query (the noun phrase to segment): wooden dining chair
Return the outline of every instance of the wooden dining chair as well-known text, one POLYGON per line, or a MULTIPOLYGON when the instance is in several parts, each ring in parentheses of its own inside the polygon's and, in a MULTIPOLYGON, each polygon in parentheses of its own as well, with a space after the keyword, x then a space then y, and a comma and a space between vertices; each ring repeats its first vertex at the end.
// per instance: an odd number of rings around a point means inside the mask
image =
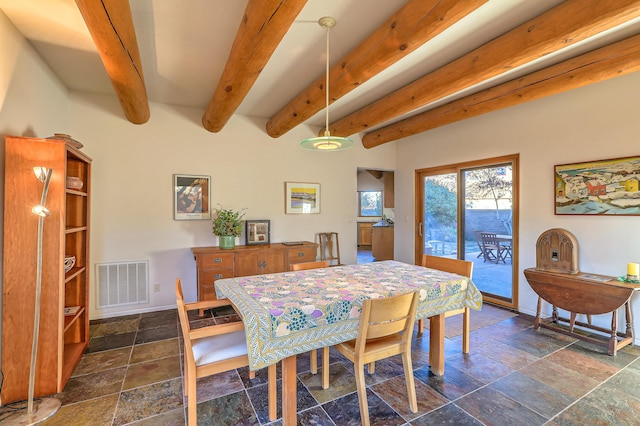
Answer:
POLYGON ((408 399, 411 412, 417 413, 417 402, 411 356, 411 340, 415 319, 419 293, 414 292, 386 298, 368 299, 363 301, 359 322, 358 334, 356 339, 338 344, 334 347, 343 355, 354 363, 354 367, 362 425, 369 426, 369 418, 364 369, 365 364, 372 366, 376 361, 400 354, 402 358, 408 399))
MULTIPOLYGON (((422 266, 472 278, 473 262, 469 261, 428 255, 424 254, 422 260, 422 266)), ((446 312, 445 317, 463 314, 463 340, 462 349, 463 353, 468 354, 470 347, 470 311, 468 307, 458 309, 446 312)), ((424 330, 424 319, 418 320, 418 334, 421 335, 424 330)))
MULTIPOLYGON (((205 377, 242 367, 248 366, 248 360, 246 340, 243 322, 235 322, 192 329, 188 317, 188 311, 212 308, 231 305, 227 299, 213 300, 191 303, 185 303, 179 277, 176 281, 176 301, 184 345, 184 393, 188 400, 188 425, 193 426, 197 425, 197 409, 196 382, 198 378, 205 377)), ((269 420, 275 420, 277 416, 276 396, 276 364, 268 366, 268 392, 269 420)), ((256 373, 250 372, 250 378, 254 377, 256 373)))
MULTIPOLYGON (((325 268, 330 266, 328 260, 321 260, 323 261, 306 262, 290 264, 290 271, 310 270, 312 269, 325 268)), ((329 385, 329 347, 324 347, 322 350, 322 363, 323 367, 322 376, 322 385, 323 389, 328 389, 329 385)), ((312 374, 317 374, 317 349, 310 350, 310 369, 312 374)))
POLYGON ((324 232, 318 234, 319 238, 320 250, 320 260, 325 260, 329 261, 330 266, 341 266, 339 243, 338 232, 324 232))

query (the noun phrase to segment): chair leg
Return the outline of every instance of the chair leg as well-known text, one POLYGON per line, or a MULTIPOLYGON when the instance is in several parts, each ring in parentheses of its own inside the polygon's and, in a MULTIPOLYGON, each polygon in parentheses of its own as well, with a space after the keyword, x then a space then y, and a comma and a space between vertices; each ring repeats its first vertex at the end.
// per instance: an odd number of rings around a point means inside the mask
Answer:
POLYGON ((316 374, 317 372, 317 351, 318 350, 314 349, 309 352, 310 354, 310 370, 312 374, 316 374))
POLYGON ((273 421, 277 419, 277 383, 276 368, 277 364, 273 364, 268 366, 268 410, 269 420, 273 421))
POLYGON ((354 365, 357 391, 359 404, 361 417, 361 422, 362 426, 370 426, 368 407, 365 378, 364 375, 364 364, 359 363, 354 365))
POLYGON ((417 323, 418 324, 418 328, 417 335, 419 337, 423 335, 424 329, 424 319, 419 319, 417 323))
POLYGON ((197 426, 197 407, 196 384, 196 378, 195 371, 193 371, 184 379, 187 381, 186 388, 188 391, 188 426, 197 426))
POLYGON ((410 353, 404 352, 402 354, 403 366, 405 375, 405 379, 407 390, 407 395, 410 408, 411 412, 416 413, 418 409, 417 406, 417 401, 413 371, 411 358, 410 353))
POLYGON ((368 374, 375 374, 375 361, 373 361, 367 365, 367 368, 368 374))
POLYGON ((322 348, 322 389, 329 389, 329 374, 330 370, 329 353, 330 348, 327 346, 322 348))
POLYGON ((463 342, 463 346, 462 350, 464 354, 468 354, 470 346, 470 309, 465 306, 463 316, 463 337, 462 335, 463 342))

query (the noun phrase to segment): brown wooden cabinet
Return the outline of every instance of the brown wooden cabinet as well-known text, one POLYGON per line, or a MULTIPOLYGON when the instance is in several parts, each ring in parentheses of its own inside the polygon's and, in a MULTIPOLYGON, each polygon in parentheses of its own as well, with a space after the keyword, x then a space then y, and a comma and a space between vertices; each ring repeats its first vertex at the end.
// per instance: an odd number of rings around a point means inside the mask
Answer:
POLYGON ((392 260, 394 257, 394 227, 376 226, 372 226, 372 255, 377 261, 384 260, 392 260))
POLYGON ((373 223, 363 222, 358 222, 358 246, 372 246, 372 227, 373 223))
POLYGON ((384 208, 394 208, 394 172, 385 172, 383 177, 384 189, 384 197, 383 204, 384 208))
POLYGON ((196 262, 198 286, 198 300, 211 300, 217 298, 215 291, 214 282, 219 279, 289 271, 289 264, 316 261, 318 243, 304 242, 300 245, 289 246, 282 244, 275 244, 251 246, 237 246, 233 249, 222 249, 218 247, 196 247, 192 248, 196 262))
POLYGON ((78 150, 59 140, 13 137, 6 137, 5 164, 4 255, 2 331, 2 368, 4 375, 2 390, 2 402, 6 403, 27 398, 34 322, 38 220, 30 209, 40 202, 43 185, 34 175, 33 168, 39 166, 53 169, 46 205, 51 214, 44 219, 43 241, 41 311, 34 395, 37 397, 61 392, 86 348, 89 339, 88 285, 89 249, 89 220, 91 159, 78 150), (78 178, 82 183, 82 188, 67 189, 67 177, 78 178), (75 265, 67 272, 64 265, 66 256, 75 256, 75 265), (65 307, 77 307, 77 312, 65 316, 65 307))

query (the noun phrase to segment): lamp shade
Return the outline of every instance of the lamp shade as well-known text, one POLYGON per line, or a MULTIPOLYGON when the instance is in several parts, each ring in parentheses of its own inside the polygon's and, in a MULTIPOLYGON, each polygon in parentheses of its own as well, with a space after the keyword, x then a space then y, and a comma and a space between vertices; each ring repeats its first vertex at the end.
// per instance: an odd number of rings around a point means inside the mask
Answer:
POLYGON ((320 136, 303 140, 300 144, 304 149, 318 151, 336 151, 348 149, 354 146, 354 141, 348 138, 335 136, 320 136))

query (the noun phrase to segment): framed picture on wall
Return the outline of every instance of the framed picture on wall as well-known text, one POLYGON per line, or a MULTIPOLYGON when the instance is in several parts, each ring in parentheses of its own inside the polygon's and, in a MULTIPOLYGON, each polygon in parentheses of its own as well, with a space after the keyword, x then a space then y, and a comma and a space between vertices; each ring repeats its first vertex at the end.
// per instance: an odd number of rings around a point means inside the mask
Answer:
POLYGON ((640 156, 567 164, 554 166, 555 175, 554 179, 555 215, 640 215, 640 156))
POLYGON ((320 213, 320 184, 316 183, 307 183, 285 182, 285 214, 307 214, 320 213))
POLYGON ((178 174, 173 174, 174 198, 174 220, 211 220, 211 176, 178 174))
POLYGON ((246 220, 245 239, 245 244, 249 245, 270 244, 270 220, 246 220))

